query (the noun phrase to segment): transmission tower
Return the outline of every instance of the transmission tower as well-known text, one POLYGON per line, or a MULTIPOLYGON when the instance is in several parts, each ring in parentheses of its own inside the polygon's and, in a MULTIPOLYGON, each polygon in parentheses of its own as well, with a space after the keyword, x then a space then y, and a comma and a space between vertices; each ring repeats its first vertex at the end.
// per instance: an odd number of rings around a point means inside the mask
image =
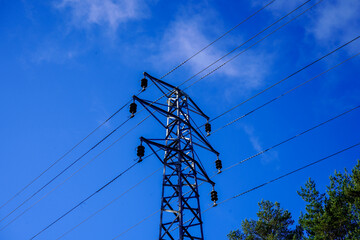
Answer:
POLYGON ((220 173, 221 169, 221 162, 218 158, 219 154, 211 145, 199 129, 191 115, 196 115, 206 119, 205 129, 207 133, 210 133, 211 127, 208 121, 209 119, 188 95, 178 88, 144 73, 144 78, 140 81, 144 91, 147 86, 148 78, 163 93, 167 100, 166 104, 141 99, 136 96, 133 97, 134 101, 130 106, 130 111, 134 116, 137 106, 135 101, 139 102, 166 130, 165 138, 161 139, 148 139, 141 137, 141 144, 136 150, 141 162, 145 149, 143 143, 147 145, 164 165, 162 187, 159 240, 163 240, 204 239, 203 228, 203 222, 201 216, 200 204, 198 188, 200 182, 206 182, 212 184, 211 198, 215 206, 218 199, 217 193, 214 189, 215 184, 208 176, 198 156, 195 151, 194 147, 200 147, 217 155, 216 167, 220 173), (164 158, 159 155, 159 151, 164 151, 164 158), (161 116, 166 118, 166 120, 161 120, 161 116))

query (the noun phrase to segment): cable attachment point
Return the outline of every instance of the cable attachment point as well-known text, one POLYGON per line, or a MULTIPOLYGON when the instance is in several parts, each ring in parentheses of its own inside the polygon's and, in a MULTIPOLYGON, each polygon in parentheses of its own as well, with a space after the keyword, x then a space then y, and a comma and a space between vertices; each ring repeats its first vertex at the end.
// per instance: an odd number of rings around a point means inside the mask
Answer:
POLYGON ((218 170, 218 174, 222 172, 221 170, 222 168, 222 162, 221 159, 220 161, 218 157, 217 160, 215 162, 216 169, 218 170))
POLYGON ((141 158, 144 157, 145 149, 146 148, 142 145, 142 141, 141 143, 137 148, 137 155, 139 158, 138 162, 141 163, 143 159, 141 158))
POLYGON ((211 125, 208 121, 205 125, 205 130, 207 134, 207 136, 209 136, 211 131, 211 125))
POLYGON ((145 91, 148 85, 148 81, 146 77, 144 76, 145 77, 141 79, 141 85, 142 91, 145 91))
POLYGON ((211 201, 213 201, 213 207, 217 206, 217 203, 216 202, 218 201, 218 197, 217 192, 213 189, 211 192, 211 201))
POLYGON ((133 118, 134 117, 136 112, 137 112, 137 104, 134 102, 133 101, 130 105, 130 110, 129 110, 131 114, 130 118, 133 118))

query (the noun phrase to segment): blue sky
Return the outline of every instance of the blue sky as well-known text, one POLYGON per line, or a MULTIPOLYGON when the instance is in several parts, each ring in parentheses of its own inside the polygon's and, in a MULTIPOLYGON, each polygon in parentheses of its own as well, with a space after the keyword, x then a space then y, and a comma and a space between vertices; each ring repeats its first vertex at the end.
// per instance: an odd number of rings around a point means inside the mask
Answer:
MULTIPOLYGON (((2 189, 0 199, 2 204, 101 123, 138 91, 143 71, 158 78, 257 10, 269 1, 220 1, 102 0, 4 1, 0 3, 1 124, 0 179, 2 189)), ((214 117, 360 34, 360 1, 325 0, 316 7, 203 80, 186 90, 209 117, 214 117)), ((224 168, 360 104, 359 56, 329 72, 258 111, 209 137, 212 144, 221 154, 224 168)), ((350 113, 259 157, 253 159, 214 178, 220 201, 297 168, 359 142, 359 109, 350 113)), ((164 131, 152 118, 137 128, 0 233, 0 238, 9 240, 28 239, 69 209, 133 163, 140 136, 151 138, 163 137, 164 131)), ((305 204, 296 193, 309 177, 314 178, 321 192, 325 190, 329 175, 336 170, 351 169, 359 158, 359 148, 355 148, 336 157, 215 208, 203 214, 205 237, 210 240, 226 239, 226 234, 240 226, 242 219, 256 217, 257 203, 263 199, 280 202, 297 219, 305 204)), ((111 239, 160 208, 161 173, 158 172, 149 179, 62 239, 111 239)), ((178 85, 303 2, 297 1, 276 0, 273 4, 166 78, 169 83, 178 85)), ((157 159, 149 158, 37 238, 55 239, 161 166, 157 159)), ((213 130, 221 126, 355 54, 360 51, 359 40, 251 101, 213 122, 213 130)), ((121 112, 17 198, 0 210, 1 218, 123 121, 130 116, 127 109, 121 112)), ((35 202, 140 121, 146 114, 141 113, 37 196, 3 222, 0 227, 35 202)), ((155 239, 158 235, 159 213, 124 235, 120 239, 155 239)), ((210 206, 210 186, 203 185, 200 190, 202 210, 210 206)), ((201 158, 209 174, 215 173, 214 156, 202 152, 201 158)), ((154 88, 150 88, 140 96, 146 99, 157 99, 161 94, 154 88)), ((306 8, 316 1, 310 1, 306 8)))

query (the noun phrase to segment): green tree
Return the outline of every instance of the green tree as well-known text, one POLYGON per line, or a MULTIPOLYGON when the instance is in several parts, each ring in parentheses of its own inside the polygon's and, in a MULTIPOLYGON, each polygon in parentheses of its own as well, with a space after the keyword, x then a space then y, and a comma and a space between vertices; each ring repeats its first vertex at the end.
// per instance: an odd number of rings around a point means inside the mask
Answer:
POLYGON ((315 240, 326 239, 332 240, 343 239, 360 239, 360 163, 359 161, 350 174, 345 170, 344 174, 337 172, 332 176, 330 176, 330 184, 327 188, 326 194, 320 194, 316 187, 315 182, 310 179, 298 193, 303 199, 307 203, 306 208, 306 212, 300 215, 299 222, 305 232, 305 236, 304 239, 311 239, 315 240))
POLYGON ((259 203, 259 210, 257 214, 258 218, 258 221, 245 219, 241 225, 241 230, 231 231, 228 235, 229 240, 287 240, 296 239, 300 238, 301 232, 298 227, 294 230, 289 229, 294 223, 290 212, 281 208, 278 202, 273 203, 269 201, 264 201, 264 200, 259 203))
POLYGON ((334 175, 330 177, 330 183, 325 193, 320 193, 316 188, 315 182, 310 178, 298 193, 306 203, 305 213, 301 213, 298 223, 301 224, 292 231, 291 227, 294 223, 289 212, 280 208, 280 204, 276 202, 263 201, 259 203, 259 211, 257 215, 259 219, 257 221, 246 219, 242 221, 241 230, 231 231, 228 235, 229 240, 278 240, 287 239, 300 240, 304 239, 315 240, 351 240, 360 239, 360 160, 349 174, 345 168, 345 173, 340 173, 336 171, 334 175))

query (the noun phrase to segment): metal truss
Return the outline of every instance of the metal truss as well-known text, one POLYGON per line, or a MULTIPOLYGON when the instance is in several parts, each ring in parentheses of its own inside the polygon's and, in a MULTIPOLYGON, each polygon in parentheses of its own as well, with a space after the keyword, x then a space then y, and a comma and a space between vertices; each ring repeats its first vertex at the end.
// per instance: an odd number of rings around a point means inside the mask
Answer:
POLYGON ((214 186, 215 184, 208 176, 195 151, 194 147, 201 147, 217 155, 220 155, 211 145, 201 131, 199 131, 194 121, 190 115, 197 115, 206 119, 210 119, 201 110, 189 96, 179 89, 165 82, 155 78, 144 72, 144 76, 153 82, 167 98, 167 103, 163 104, 141 99, 136 96, 132 97, 148 110, 152 115, 166 130, 166 136, 162 139, 148 139, 141 137, 141 142, 150 147, 156 156, 164 164, 163 176, 159 240, 163 240, 204 239, 198 189, 200 182, 206 182, 214 186), (159 156, 159 149, 164 151, 164 157, 159 156), (161 116, 166 117, 166 124, 160 118, 161 116))

